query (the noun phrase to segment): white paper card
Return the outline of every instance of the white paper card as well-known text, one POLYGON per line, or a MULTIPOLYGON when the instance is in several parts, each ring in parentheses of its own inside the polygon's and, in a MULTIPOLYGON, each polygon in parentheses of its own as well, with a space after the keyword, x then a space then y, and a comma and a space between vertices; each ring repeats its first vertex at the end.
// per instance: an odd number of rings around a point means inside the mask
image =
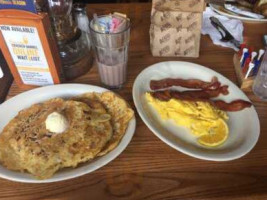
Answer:
POLYGON ((24 84, 37 85, 49 85, 54 84, 44 52, 39 36, 37 29, 34 27, 19 26, 9 25, 0 25, 0 29, 7 45, 10 53, 17 68, 24 84))

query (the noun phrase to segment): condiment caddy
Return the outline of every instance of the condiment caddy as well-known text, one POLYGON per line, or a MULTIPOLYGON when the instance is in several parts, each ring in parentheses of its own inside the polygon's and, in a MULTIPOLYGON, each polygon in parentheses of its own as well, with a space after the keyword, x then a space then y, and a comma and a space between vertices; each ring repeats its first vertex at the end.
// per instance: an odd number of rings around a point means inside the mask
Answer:
POLYGON ((236 74, 238 79, 238 83, 240 87, 243 91, 252 91, 252 87, 254 82, 254 80, 261 65, 265 51, 264 49, 255 50, 254 51, 252 47, 248 47, 245 43, 240 45, 240 49, 235 55, 234 53, 233 61, 235 69, 236 74))

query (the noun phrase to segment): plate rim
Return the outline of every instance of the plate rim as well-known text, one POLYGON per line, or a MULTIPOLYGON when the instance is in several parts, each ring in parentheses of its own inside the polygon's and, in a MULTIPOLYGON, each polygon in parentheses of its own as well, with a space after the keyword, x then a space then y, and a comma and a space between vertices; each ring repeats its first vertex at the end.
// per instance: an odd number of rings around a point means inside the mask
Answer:
MULTIPOLYGON (((0 177, 7 180, 24 183, 48 183, 57 182, 61 181, 74 179, 93 172, 103 167, 111 162, 119 156, 127 147, 131 141, 136 129, 136 118, 134 113, 133 117, 130 121, 127 128, 125 133, 120 142, 114 149, 105 155, 96 160, 89 161, 88 164, 96 162, 100 162, 99 164, 94 166, 87 170, 80 172, 75 175, 68 175, 64 177, 58 178, 54 178, 54 175, 50 178, 41 180, 35 179, 29 172, 24 174, 29 174, 29 178, 19 178, 11 176, 5 174, 0 171, 0 177)), ((102 90, 101 93, 107 91, 114 92, 105 88, 98 86, 88 84, 72 83, 64 83, 62 84, 52 85, 40 87, 28 90, 12 97, 4 102, 0 106, 0 112, 3 106, 10 106, 7 104, 11 104, 16 101, 17 98, 25 97, 30 94, 38 92, 40 90, 46 90, 52 88, 58 87, 59 88, 63 87, 62 89, 64 90, 64 87, 83 87, 88 88, 88 90, 95 90, 97 89, 102 90)), ((49 97, 49 98, 42 100, 44 101, 48 99, 55 98, 57 97, 49 97)), ((9 171, 20 173, 24 173, 11 170, 9 171)), ((91 92, 89 91, 85 91, 82 93, 91 92)), ((5 166, 1 166, 8 170, 5 166)), ((57 96, 58 98, 62 96, 57 96)), ((72 169, 77 169, 76 167, 72 169)), ((59 172, 58 170, 55 174, 59 172)), ((41 102, 39 101, 34 103, 41 102)), ((90 91, 93 92, 95 91, 90 91)), ((4 127, 7 125, 3 126, 4 127)))
POLYGON ((212 73, 219 74, 219 75, 224 77, 227 81, 231 82, 234 86, 244 94, 249 101, 251 101, 250 100, 243 91, 238 88, 233 82, 226 77, 212 69, 199 64, 190 62, 182 61, 165 61, 161 62, 155 63, 147 67, 140 72, 136 78, 133 85, 132 92, 134 104, 138 113, 142 120, 147 126, 153 134, 157 136, 161 141, 178 151, 186 155, 203 160, 212 161, 229 161, 237 159, 242 157, 249 153, 255 146, 257 143, 259 139, 260 133, 260 122, 255 108, 253 104, 252 107, 256 113, 257 115, 257 127, 259 131, 257 133, 257 137, 254 141, 246 151, 244 151, 238 155, 220 158, 213 158, 192 153, 174 144, 164 137, 151 123, 146 120, 146 114, 139 107, 137 98, 137 82, 141 75, 152 68, 154 68, 161 64, 170 63, 180 63, 180 64, 184 63, 192 65, 195 65, 195 67, 199 67, 203 69, 211 71, 212 73))
POLYGON ((233 19, 238 19, 242 21, 242 20, 244 21, 258 23, 265 23, 267 22, 267 18, 261 19, 256 19, 243 16, 239 16, 232 14, 227 13, 220 10, 216 8, 217 6, 217 5, 210 3, 209 4, 210 8, 215 12, 221 15, 232 18, 233 19))

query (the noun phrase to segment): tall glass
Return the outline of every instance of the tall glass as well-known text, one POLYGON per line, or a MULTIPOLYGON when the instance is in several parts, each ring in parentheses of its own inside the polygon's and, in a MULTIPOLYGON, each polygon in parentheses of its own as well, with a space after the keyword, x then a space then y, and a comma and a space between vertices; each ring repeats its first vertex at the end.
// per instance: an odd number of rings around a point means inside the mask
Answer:
POLYGON ((264 100, 267 100, 267 54, 266 51, 262 61, 260 68, 254 81, 253 88, 253 90, 254 94, 264 100))
MULTIPOLYGON (((117 89, 121 88, 126 81, 127 71, 128 53, 128 49, 130 37, 130 23, 129 19, 124 18, 125 22, 125 26, 118 32, 112 33, 104 33, 100 30, 96 30, 95 25, 97 19, 93 19, 90 23, 91 39, 95 54, 98 67, 98 71, 100 76, 101 82, 107 87, 111 89, 117 89)), ((97 18, 99 19, 103 17, 108 17, 104 15, 97 18)))

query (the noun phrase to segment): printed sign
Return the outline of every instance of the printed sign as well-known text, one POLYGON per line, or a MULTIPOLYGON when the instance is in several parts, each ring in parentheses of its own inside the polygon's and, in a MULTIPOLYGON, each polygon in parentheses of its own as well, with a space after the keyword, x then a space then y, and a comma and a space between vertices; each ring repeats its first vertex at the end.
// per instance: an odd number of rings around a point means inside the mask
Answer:
POLYGON ((19 26, 7 25, 0 25, 0 29, 4 38, 6 44, 17 68, 21 78, 24 84, 35 85, 49 85, 54 83, 52 78, 46 58, 44 52, 39 36, 37 29, 34 27, 19 26))
POLYGON ((35 13, 37 13, 34 2, 33 0, 0 0, 0 9, 16 9, 23 10, 35 13))

